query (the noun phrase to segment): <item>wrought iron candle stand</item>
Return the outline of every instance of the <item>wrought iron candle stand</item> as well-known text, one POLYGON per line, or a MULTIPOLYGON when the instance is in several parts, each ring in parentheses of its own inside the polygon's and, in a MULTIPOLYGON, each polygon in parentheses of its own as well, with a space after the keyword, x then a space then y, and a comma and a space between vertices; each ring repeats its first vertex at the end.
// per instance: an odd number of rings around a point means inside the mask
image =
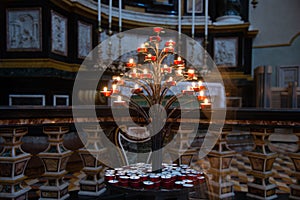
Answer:
POLYGON ((1 151, 0 156, 0 200, 11 200, 28 199, 28 192, 31 188, 23 184, 23 180, 25 179, 24 172, 26 168, 29 159, 30 159, 31 155, 24 152, 21 148, 21 144, 22 144, 21 140, 24 135, 27 134, 27 128, 2 128, 0 131, 0 135, 4 140, 2 153, 1 151))
POLYGON ((102 158, 106 152, 106 148, 102 148, 101 142, 99 140, 99 135, 102 132, 99 130, 99 126, 87 126, 82 129, 87 135, 87 140, 84 148, 79 149, 78 151, 80 155, 83 162, 84 168, 81 170, 87 175, 84 179, 80 181, 80 190, 78 195, 87 196, 98 196, 102 194, 102 193, 106 191, 104 181, 104 179, 101 174, 104 168, 103 164, 99 161, 101 156, 102 158))
POLYGON ((40 200, 49 200, 58 199, 63 200, 69 198, 68 188, 69 184, 68 182, 64 182, 63 178, 66 173, 66 166, 69 158, 72 153, 71 151, 66 149, 63 145, 63 137, 65 133, 69 132, 69 128, 65 126, 52 126, 48 127, 44 127, 43 132, 48 135, 48 140, 49 144, 47 148, 44 152, 39 153, 38 156, 42 159, 45 169, 44 177, 47 178, 46 184, 40 187, 40 200))
MULTIPOLYGON (((107 97, 111 96, 113 100, 111 104, 113 108, 122 106, 124 107, 128 106, 130 110, 137 113, 142 119, 146 125, 151 136, 152 168, 153 172, 160 172, 162 167, 162 149, 168 127, 165 126, 165 123, 173 113, 180 109, 187 108, 185 113, 199 111, 200 103, 205 100, 197 98, 198 96, 207 100, 206 96, 200 94, 202 90, 207 90, 201 83, 202 78, 197 66, 192 66, 186 67, 186 62, 177 51, 176 42, 172 40, 166 41, 163 47, 161 46, 162 40, 161 34, 166 32, 160 27, 153 27, 155 35, 151 36, 147 40, 142 46, 137 48, 138 61, 136 64, 132 57, 126 65, 126 73, 122 73, 122 76, 117 79, 112 81, 112 89, 104 88, 101 92, 102 95, 107 97), (173 94, 171 87, 175 87, 182 82, 190 82, 187 89, 182 89, 178 94, 173 94), (131 89, 131 91, 125 94, 121 92, 124 89, 131 89)), ((197 116, 194 113, 189 115, 197 116)), ((119 113, 113 113, 117 115, 119 113)))

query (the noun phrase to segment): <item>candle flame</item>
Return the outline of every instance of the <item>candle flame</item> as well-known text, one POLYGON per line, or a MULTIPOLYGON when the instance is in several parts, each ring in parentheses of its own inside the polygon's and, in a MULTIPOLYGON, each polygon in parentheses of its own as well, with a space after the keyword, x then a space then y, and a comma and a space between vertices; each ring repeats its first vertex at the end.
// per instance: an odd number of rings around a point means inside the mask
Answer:
POLYGON ((169 82, 173 81, 173 78, 171 77, 170 76, 168 81, 171 81, 169 82))
POLYGON ((134 62, 133 58, 130 58, 129 61, 129 63, 134 63, 134 62))
POLYGON ((206 97, 204 100, 205 105, 206 104, 208 104, 208 99, 206 97))
POLYGON ((181 61, 182 60, 180 56, 176 59, 179 61, 181 61))
POLYGON ((194 69, 190 69, 189 68, 188 73, 193 74, 194 74, 194 69))
POLYGON ((202 86, 203 82, 202 84, 202 81, 199 81, 198 84, 198 86, 202 86))
POLYGON ((202 89, 199 94, 200 96, 204 96, 204 91, 202 89))
POLYGON ((139 88, 138 84, 135 84, 134 88, 137 89, 139 88))
POLYGON ((166 64, 164 64, 164 68, 167 68, 169 66, 166 64))

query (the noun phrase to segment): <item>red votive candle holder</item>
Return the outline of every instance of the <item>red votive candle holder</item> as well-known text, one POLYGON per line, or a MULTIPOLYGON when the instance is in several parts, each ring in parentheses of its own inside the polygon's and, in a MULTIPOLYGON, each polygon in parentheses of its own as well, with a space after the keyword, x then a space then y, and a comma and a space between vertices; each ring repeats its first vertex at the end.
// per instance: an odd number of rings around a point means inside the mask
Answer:
POLYGON ((147 53, 148 51, 149 50, 145 47, 139 47, 138 49, 137 47, 137 52, 140 53, 147 53))
POLYGON ((161 181, 160 180, 160 176, 158 175, 150 175, 149 180, 153 182, 161 181))
POLYGON ((115 180, 109 180, 108 183, 112 185, 118 185, 119 183, 119 181, 114 179, 115 180))
POLYGON ((175 181, 174 186, 176 189, 180 189, 184 187, 183 186, 184 182, 182 181, 175 181))
POLYGON ((147 181, 148 179, 148 174, 142 174, 140 175, 140 179, 143 183, 143 181, 147 181))
POLYGON ((161 38, 158 36, 150 36, 149 40, 150 38, 150 42, 157 42, 161 41, 161 38))
POLYGON ((119 179, 119 185, 121 186, 128 187, 129 183, 129 177, 127 176, 120 176, 119 179))
POLYGON ((161 27, 154 27, 153 30, 154 32, 159 33, 164 29, 161 27))
POLYGON ((115 175, 113 174, 105 174, 105 181, 114 180, 115 179, 115 175))
POLYGON ((135 189, 140 188, 140 177, 138 176, 131 176, 129 182, 130 182, 130 186, 133 188, 137 188, 135 189))
POLYGON ((143 181, 143 185, 145 189, 153 189, 154 187, 154 182, 150 181, 143 181))

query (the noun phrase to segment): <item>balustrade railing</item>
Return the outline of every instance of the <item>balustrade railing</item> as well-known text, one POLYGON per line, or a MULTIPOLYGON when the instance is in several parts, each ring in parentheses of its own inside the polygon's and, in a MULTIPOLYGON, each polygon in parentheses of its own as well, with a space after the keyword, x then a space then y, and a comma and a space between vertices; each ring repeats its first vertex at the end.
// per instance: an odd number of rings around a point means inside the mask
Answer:
MULTIPOLYGON (((98 135, 98 130, 87 126, 87 142, 90 149, 85 147, 75 150, 69 150, 63 145, 64 135, 69 134, 70 130, 74 126, 70 116, 65 115, 61 118, 54 115, 52 123, 39 123, 43 119, 39 120, 27 119, 29 123, 21 124, 13 117, 1 117, 6 123, 1 123, 0 128, 1 143, 0 164, 0 199, 28 199, 29 193, 31 198, 38 187, 35 198, 46 199, 66 199, 69 195, 70 191, 80 195, 95 196, 102 195, 104 191, 102 173, 104 166, 90 155, 100 151, 105 153, 105 149, 98 149, 97 140, 93 139, 98 135), (43 177, 29 177, 33 174, 31 170, 32 165, 27 165, 36 155, 24 152, 21 147, 23 137, 32 136, 31 131, 37 128, 44 131, 33 136, 48 137, 48 147, 37 154, 43 162, 45 168, 43 177), (70 183, 66 169, 69 156, 74 152, 79 152, 81 169, 73 175, 76 180, 70 183), (34 187, 30 184, 41 180, 45 183, 34 187), (27 177, 25 171, 30 172, 27 177)), ((207 179, 209 199, 232 199, 236 192, 242 191, 249 197, 256 199, 274 199, 282 193, 290 193, 290 199, 300 199, 299 163, 300 159, 300 152, 273 152, 268 140, 269 136, 274 133, 275 128, 285 128, 292 129, 294 134, 299 137, 300 123, 296 117, 299 113, 292 112, 287 114, 283 111, 275 111, 278 115, 283 113, 283 117, 277 117, 270 111, 264 113, 265 117, 271 116, 268 120, 259 120, 259 110, 241 110, 234 114, 229 111, 222 134, 212 150, 208 155, 210 169, 204 172, 211 178, 207 179), (238 153, 229 148, 232 144, 232 139, 228 147, 228 138, 237 137, 239 128, 244 135, 248 130, 248 134, 253 136, 253 140, 244 142, 247 151, 243 152, 243 144, 239 144, 238 153), (238 170, 246 176, 246 181, 233 176, 233 170, 231 163, 235 156, 249 159, 251 167, 245 170, 246 166, 239 165, 238 170), (285 165, 288 171, 278 171, 274 168, 281 165, 285 165), (279 160, 278 157, 287 157, 291 160, 279 160)), ((114 126, 112 119, 106 115, 107 122, 100 120, 101 125, 114 126)), ((197 165, 197 158, 192 160, 194 166, 197 165)), ((206 119, 201 119, 200 123, 207 123, 206 119)), ((97 153, 96 157, 102 155, 97 153)))

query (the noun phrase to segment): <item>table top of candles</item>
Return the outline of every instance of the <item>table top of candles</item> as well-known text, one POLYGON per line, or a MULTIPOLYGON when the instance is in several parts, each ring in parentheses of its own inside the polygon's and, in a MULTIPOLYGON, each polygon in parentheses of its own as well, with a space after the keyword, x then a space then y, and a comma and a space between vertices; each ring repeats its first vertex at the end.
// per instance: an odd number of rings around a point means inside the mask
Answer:
POLYGON ((187 165, 167 164, 163 164, 162 173, 153 173, 151 169, 151 164, 140 163, 136 163, 131 165, 113 169, 107 169, 105 172, 105 182, 110 185, 127 188, 145 190, 177 190, 185 188, 192 188, 198 183, 202 183, 206 180, 203 172, 195 170, 191 168, 187 165))

